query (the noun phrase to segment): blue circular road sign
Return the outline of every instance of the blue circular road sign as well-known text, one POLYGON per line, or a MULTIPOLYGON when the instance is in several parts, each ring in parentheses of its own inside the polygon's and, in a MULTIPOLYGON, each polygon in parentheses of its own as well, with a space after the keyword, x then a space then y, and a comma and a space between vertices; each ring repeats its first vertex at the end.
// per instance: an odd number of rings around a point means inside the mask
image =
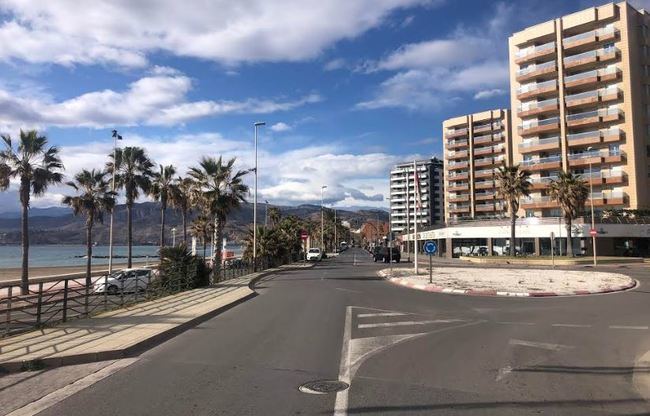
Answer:
POLYGON ((437 244, 433 241, 429 240, 424 243, 424 250, 427 254, 431 255, 436 253, 437 249, 437 244))

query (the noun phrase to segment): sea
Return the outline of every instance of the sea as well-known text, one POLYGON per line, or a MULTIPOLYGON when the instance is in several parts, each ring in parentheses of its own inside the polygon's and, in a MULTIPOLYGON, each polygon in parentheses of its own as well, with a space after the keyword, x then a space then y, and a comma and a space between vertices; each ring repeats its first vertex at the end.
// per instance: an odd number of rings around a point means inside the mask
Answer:
MULTIPOLYGON (((85 265, 86 245, 31 245, 29 251, 29 267, 41 267, 76 266, 85 265)), ((21 267, 21 247, 17 245, 0 246, 0 269, 21 267)), ((139 263, 149 261, 153 262, 158 260, 158 246, 132 246, 133 261, 139 263)), ((94 246, 93 251, 93 264, 108 264, 109 246, 94 246)), ((127 246, 113 246, 114 264, 126 264, 127 246)), ((242 247, 238 245, 228 245, 227 250, 234 252, 236 256, 241 255, 242 247)), ((197 247, 198 254, 202 255, 202 248, 197 247)))

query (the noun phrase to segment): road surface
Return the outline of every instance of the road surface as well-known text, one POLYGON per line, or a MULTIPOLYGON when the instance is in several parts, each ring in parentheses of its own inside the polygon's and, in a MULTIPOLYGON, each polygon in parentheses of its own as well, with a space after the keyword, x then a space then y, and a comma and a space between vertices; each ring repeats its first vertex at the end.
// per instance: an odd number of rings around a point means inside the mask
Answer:
MULTIPOLYGON (((650 415, 650 406, 645 399, 650 393, 650 294, 644 281, 639 289, 623 293, 565 298, 524 299, 458 296, 430 293, 396 286, 377 277, 375 272, 386 265, 374 264, 368 254, 353 248, 334 259, 326 260, 312 270, 292 271, 268 277, 257 286, 259 295, 143 354, 130 365, 49 407, 42 415, 385 415, 518 415, 541 414, 564 415, 650 415), (297 387, 313 380, 342 380, 350 383, 349 390, 321 395, 302 393, 297 387)), ((639 278, 650 277, 647 264, 624 269, 639 278)))

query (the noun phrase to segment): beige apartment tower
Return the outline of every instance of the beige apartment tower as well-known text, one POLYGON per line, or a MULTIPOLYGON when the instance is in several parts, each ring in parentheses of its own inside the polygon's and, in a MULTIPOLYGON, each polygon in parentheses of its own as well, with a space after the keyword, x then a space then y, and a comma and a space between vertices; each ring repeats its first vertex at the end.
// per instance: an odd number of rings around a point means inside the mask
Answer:
POLYGON ((445 219, 447 223, 470 219, 486 219, 503 215, 503 207, 496 193, 495 172, 502 163, 510 163, 512 156, 510 110, 498 109, 449 119, 443 122, 445 202, 445 219))
POLYGON ((557 204, 548 197, 548 184, 561 171, 570 171, 581 175, 593 185, 593 203, 597 210, 613 208, 634 209, 649 209, 650 203, 650 15, 623 2, 588 9, 531 27, 512 35, 509 40, 511 92, 513 163, 520 163, 532 172, 533 194, 521 203, 522 212, 529 216, 560 216, 557 204))

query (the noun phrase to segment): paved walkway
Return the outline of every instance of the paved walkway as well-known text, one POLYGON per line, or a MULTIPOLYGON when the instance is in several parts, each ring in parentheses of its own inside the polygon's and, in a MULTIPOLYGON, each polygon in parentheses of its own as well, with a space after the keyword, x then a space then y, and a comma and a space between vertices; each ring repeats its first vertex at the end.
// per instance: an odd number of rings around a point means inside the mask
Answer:
POLYGON ((283 270, 314 266, 312 265, 294 264, 229 280, 212 287, 191 290, 129 307, 105 313, 89 318, 75 320, 49 328, 45 328, 0 340, 0 368, 9 371, 19 371, 25 362, 38 360, 47 365, 54 366, 120 358, 134 354, 165 340, 174 335, 230 306, 246 299, 255 293, 249 287, 250 283, 262 276, 283 270))

